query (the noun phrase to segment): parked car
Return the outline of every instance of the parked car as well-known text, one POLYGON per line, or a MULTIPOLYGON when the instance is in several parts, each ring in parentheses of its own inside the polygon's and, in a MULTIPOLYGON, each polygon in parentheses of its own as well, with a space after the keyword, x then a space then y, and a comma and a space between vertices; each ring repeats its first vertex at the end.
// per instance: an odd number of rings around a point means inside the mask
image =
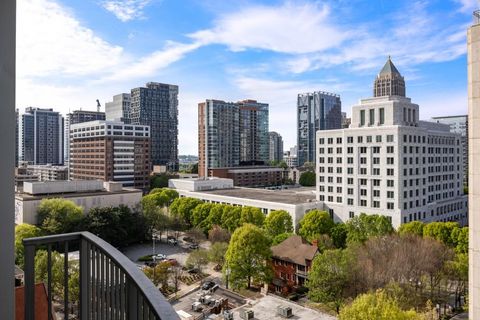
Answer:
POLYGON ((157 254, 153 256, 154 260, 158 260, 157 261, 161 260, 165 260, 167 258, 165 254, 158 253, 160 254, 157 254))
POLYGON ((189 245, 189 249, 193 249, 194 250, 199 248, 199 245, 194 243, 193 243, 189 245))
POLYGON ((211 281, 206 281, 202 286, 202 290, 208 290, 212 288, 216 285, 215 282, 211 281))
POLYGON ((168 243, 172 245, 177 245, 178 243, 178 242, 176 238, 170 238, 169 240, 168 238, 168 243))

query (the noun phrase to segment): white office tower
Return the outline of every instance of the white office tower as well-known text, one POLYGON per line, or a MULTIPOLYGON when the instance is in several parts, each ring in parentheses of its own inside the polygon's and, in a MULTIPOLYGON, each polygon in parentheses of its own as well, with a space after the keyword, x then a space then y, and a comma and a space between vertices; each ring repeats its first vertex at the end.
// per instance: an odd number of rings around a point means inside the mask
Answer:
POLYGON ((360 104, 352 107, 352 122, 349 129, 317 131, 316 137, 317 141, 317 200, 322 201, 336 221, 345 221, 362 213, 386 215, 390 218, 394 227, 412 221, 457 221, 463 224, 467 222, 467 197, 463 193, 463 172, 461 136, 450 132, 448 125, 423 121, 419 121, 419 106, 406 97, 402 77, 389 58, 382 70, 377 77, 374 86, 374 97, 361 100, 360 104))

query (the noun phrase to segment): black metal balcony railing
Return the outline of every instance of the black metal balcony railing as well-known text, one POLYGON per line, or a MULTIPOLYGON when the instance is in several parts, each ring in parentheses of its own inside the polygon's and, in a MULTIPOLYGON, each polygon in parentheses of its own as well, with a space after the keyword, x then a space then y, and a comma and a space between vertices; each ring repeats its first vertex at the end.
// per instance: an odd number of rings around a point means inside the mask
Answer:
POLYGON ((103 320, 111 319, 132 320, 136 319, 151 320, 179 320, 178 316, 172 307, 160 292, 138 267, 119 251, 107 242, 88 232, 73 233, 26 239, 23 241, 25 249, 25 320, 35 320, 35 261, 35 252, 39 247, 47 249, 47 283, 48 305, 48 320, 52 319, 52 247, 62 247, 64 254, 64 295, 63 300, 64 319, 69 319, 68 274, 68 256, 69 248, 79 247, 79 285, 78 318, 82 320, 96 319, 103 320))

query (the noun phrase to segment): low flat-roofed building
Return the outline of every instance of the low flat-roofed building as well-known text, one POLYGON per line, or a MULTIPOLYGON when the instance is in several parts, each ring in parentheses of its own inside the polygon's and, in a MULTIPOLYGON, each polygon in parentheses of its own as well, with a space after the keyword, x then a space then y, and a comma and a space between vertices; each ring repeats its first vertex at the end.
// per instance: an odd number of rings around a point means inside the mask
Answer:
POLYGON ((279 186, 283 184, 284 178, 284 169, 279 167, 263 166, 244 166, 241 167, 208 168, 208 173, 209 177, 227 178, 232 179, 235 186, 242 187, 260 187, 279 186))
POLYGON ((169 187, 175 189, 181 197, 189 197, 199 199, 206 202, 226 204, 237 206, 250 206, 260 208, 266 214, 274 210, 284 210, 290 213, 294 225, 297 226, 300 220, 306 212, 315 209, 319 209, 323 210, 323 202, 316 201, 314 188, 296 188, 280 190, 272 190, 234 187, 231 179, 212 178, 208 179, 201 179, 173 179, 169 180, 169 187))
POLYGON ((51 181, 64 180, 68 180, 68 166, 41 165, 27 165, 27 171, 34 175, 37 175, 41 181, 51 181))
POLYGON ((15 198, 15 224, 25 223, 32 224, 37 224, 37 209, 43 199, 60 198, 73 201, 76 204, 83 207, 84 213, 95 207, 104 207, 124 205, 134 209, 141 201, 142 195, 142 191, 138 189, 128 188, 123 187, 121 183, 113 182, 107 182, 92 180, 60 181, 36 182, 25 182, 23 192, 16 193, 15 198))

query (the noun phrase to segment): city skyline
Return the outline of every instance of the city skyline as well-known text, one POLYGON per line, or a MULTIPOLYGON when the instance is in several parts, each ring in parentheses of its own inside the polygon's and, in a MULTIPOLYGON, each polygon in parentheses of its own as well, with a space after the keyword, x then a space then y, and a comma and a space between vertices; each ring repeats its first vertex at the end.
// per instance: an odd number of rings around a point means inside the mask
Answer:
POLYGON ((294 116, 297 94, 314 91, 328 91, 341 95, 344 112, 350 113, 351 107, 360 99, 371 95, 371 87, 366 85, 378 72, 377 68, 389 55, 403 71, 408 88, 407 95, 419 103, 422 108, 420 119, 466 113, 466 27, 471 21, 470 12, 478 2, 471 1, 379 3, 375 6, 360 2, 347 6, 343 3, 295 1, 291 2, 209 1, 80 1, 26 0, 19 3, 17 107, 22 110, 29 106, 54 108, 64 114, 81 107, 85 110, 96 110, 96 98, 104 105, 112 96, 151 81, 175 84, 179 86, 179 154, 197 154, 196 117, 190 116, 196 113, 197 104, 208 97, 231 101, 254 99, 271 104, 270 129, 283 135, 286 148, 295 145, 296 129, 290 120, 294 116), (249 16, 257 33, 252 37, 252 27, 242 25, 241 16, 249 16), (307 25, 295 29, 302 20, 312 21, 307 25), (198 79, 189 74, 203 74, 198 79))

